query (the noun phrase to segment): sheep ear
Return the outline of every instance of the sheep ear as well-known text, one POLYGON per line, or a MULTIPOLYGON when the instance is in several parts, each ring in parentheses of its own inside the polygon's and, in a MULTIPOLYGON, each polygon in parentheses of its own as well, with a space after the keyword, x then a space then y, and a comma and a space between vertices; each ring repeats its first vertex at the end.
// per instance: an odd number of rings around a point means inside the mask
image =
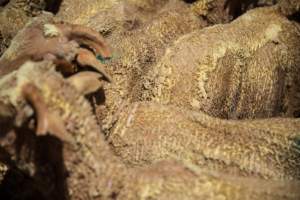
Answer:
POLYGON ((73 40, 80 44, 82 46, 87 46, 92 49, 94 50, 97 55, 99 54, 106 58, 111 57, 111 51, 104 38, 96 31, 87 27, 79 25, 74 25, 68 24, 64 23, 66 24, 55 24, 55 28, 56 27, 61 31, 63 35, 68 37, 69 40, 73 40))
POLYGON ((37 126, 36 131, 36 135, 41 136, 41 135, 45 135, 48 133, 57 137, 63 141, 66 142, 71 143, 75 142, 73 140, 66 130, 62 120, 61 120, 59 116, 57 116, 54 114, 49 112, 45 103, 42 96, 41 95, 38 88, 32 84, 26 84, 22 89, 22 93, 27 102, 31 104, 31 105, 35 111, 36 115, 36 120, 37 126))
POLYGON ((68 78, 67 81, 77 89, 80 93, 84 95, 92 93, 98 90, 99 89, 103 86, 103 83, 99 79, 102 77, 101 74, 94 72, 89 72, 85 71, 87 72, 80 72, 68 78))
MULTIPOLYGON (((79 49, 78 55, 76 59, 79 65, 84 68, 88 66, 91 67, 102 75, 103 79, 111 83, 113 82, 112 77, 106 72, 103 64, 97 59, 100 59, 100 55, 98 55, 96 59, 95 55, 92 52, 86 49, 82 48, 79 49)), ((102 59, 103 59, 102 55, 101 58, 102 59)))
POLYGON ((31 105, 35 111, 36 115, 37 126, 36 130, 36 134, 39 135, 44 135, 47 133, 48 129, 48 120, 47 116, 48 114, 48 110, 41 95, 40 94, 39 90, 34 85, 29 83, 29 84, 24 85, 22 89, 22 94, 26 101, 31 104, 31 105))

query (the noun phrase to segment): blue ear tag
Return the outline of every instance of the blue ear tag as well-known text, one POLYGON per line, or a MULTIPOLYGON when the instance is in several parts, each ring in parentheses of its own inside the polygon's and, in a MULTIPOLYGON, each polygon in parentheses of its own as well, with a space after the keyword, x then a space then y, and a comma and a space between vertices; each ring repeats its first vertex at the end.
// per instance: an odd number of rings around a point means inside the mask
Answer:
POLYGON ((110 62, 112 58, 105 58, 100 55, 98 55, 96 56, 97 60, 98 60, 103 64, 105 64, 109 62, 109 60, 110 62))

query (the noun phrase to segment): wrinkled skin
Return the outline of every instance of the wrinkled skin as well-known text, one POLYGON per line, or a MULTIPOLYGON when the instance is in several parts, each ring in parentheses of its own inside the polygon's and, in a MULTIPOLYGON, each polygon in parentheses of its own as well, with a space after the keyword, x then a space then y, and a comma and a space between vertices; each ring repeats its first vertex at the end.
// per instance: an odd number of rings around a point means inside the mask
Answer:
POLYGON ((151 69, 146 77, 145 86, 140 99, 145 100, 152 100, 166 104, 173 104, 205 112, 210 115, 227 119, 262 118, 281 116, 297 117, 300 109, 299 88, 299 80, 300 44, 299 24, 290 21, 277 11, 277 6, 268 8, 258 8, 250 11, 229 24, 215 26, 188 34, 177 40, 173 46, 169 48, 164 56, 156 66, 151 69))
POLYGON ((222 120, 200 113, 178 108, 174 106, 165 106, 153 103, 142 102, 131 105, 120 114, 119 119, 109 137, 109 140, 113 146, 117 154, 130 166, 144 166, 162 160, 173 158, 198 165, 202 169, 212 169, 227 174, 251 177, 262 177, 268 179, 300 179, 300 156, 298 142, 298 138, 300 130, 300 120, 288 118, 234 121, 236 120, 222 120))
POLYGON ((104 126, 107 131, 114 122, 114 118, 117 114, 119 109, 127 102, 136 97, 139 93, 139 89, 143 82, 140 78, 143 74, 147 73, 149 69, 159 61, 164 54, 166 49, 177 39, 181 36, 195 30, 203 28, 208 24, 205 21, 200 19, 192 13, 187 5, 177 0, 160 1, 161 7, 155 8, 155 1, 131 1, 127 3, 121 3, 104 12, 100 12, 89 20, 88 26, 104 34, 108 43, 112 46, 113 54, 111 61, 107 63, 107 68, 112 76, 115 84, 105 85, 105 91, 106 101, 105 106, 96 106, 97 116, 104 121, 104 126))

